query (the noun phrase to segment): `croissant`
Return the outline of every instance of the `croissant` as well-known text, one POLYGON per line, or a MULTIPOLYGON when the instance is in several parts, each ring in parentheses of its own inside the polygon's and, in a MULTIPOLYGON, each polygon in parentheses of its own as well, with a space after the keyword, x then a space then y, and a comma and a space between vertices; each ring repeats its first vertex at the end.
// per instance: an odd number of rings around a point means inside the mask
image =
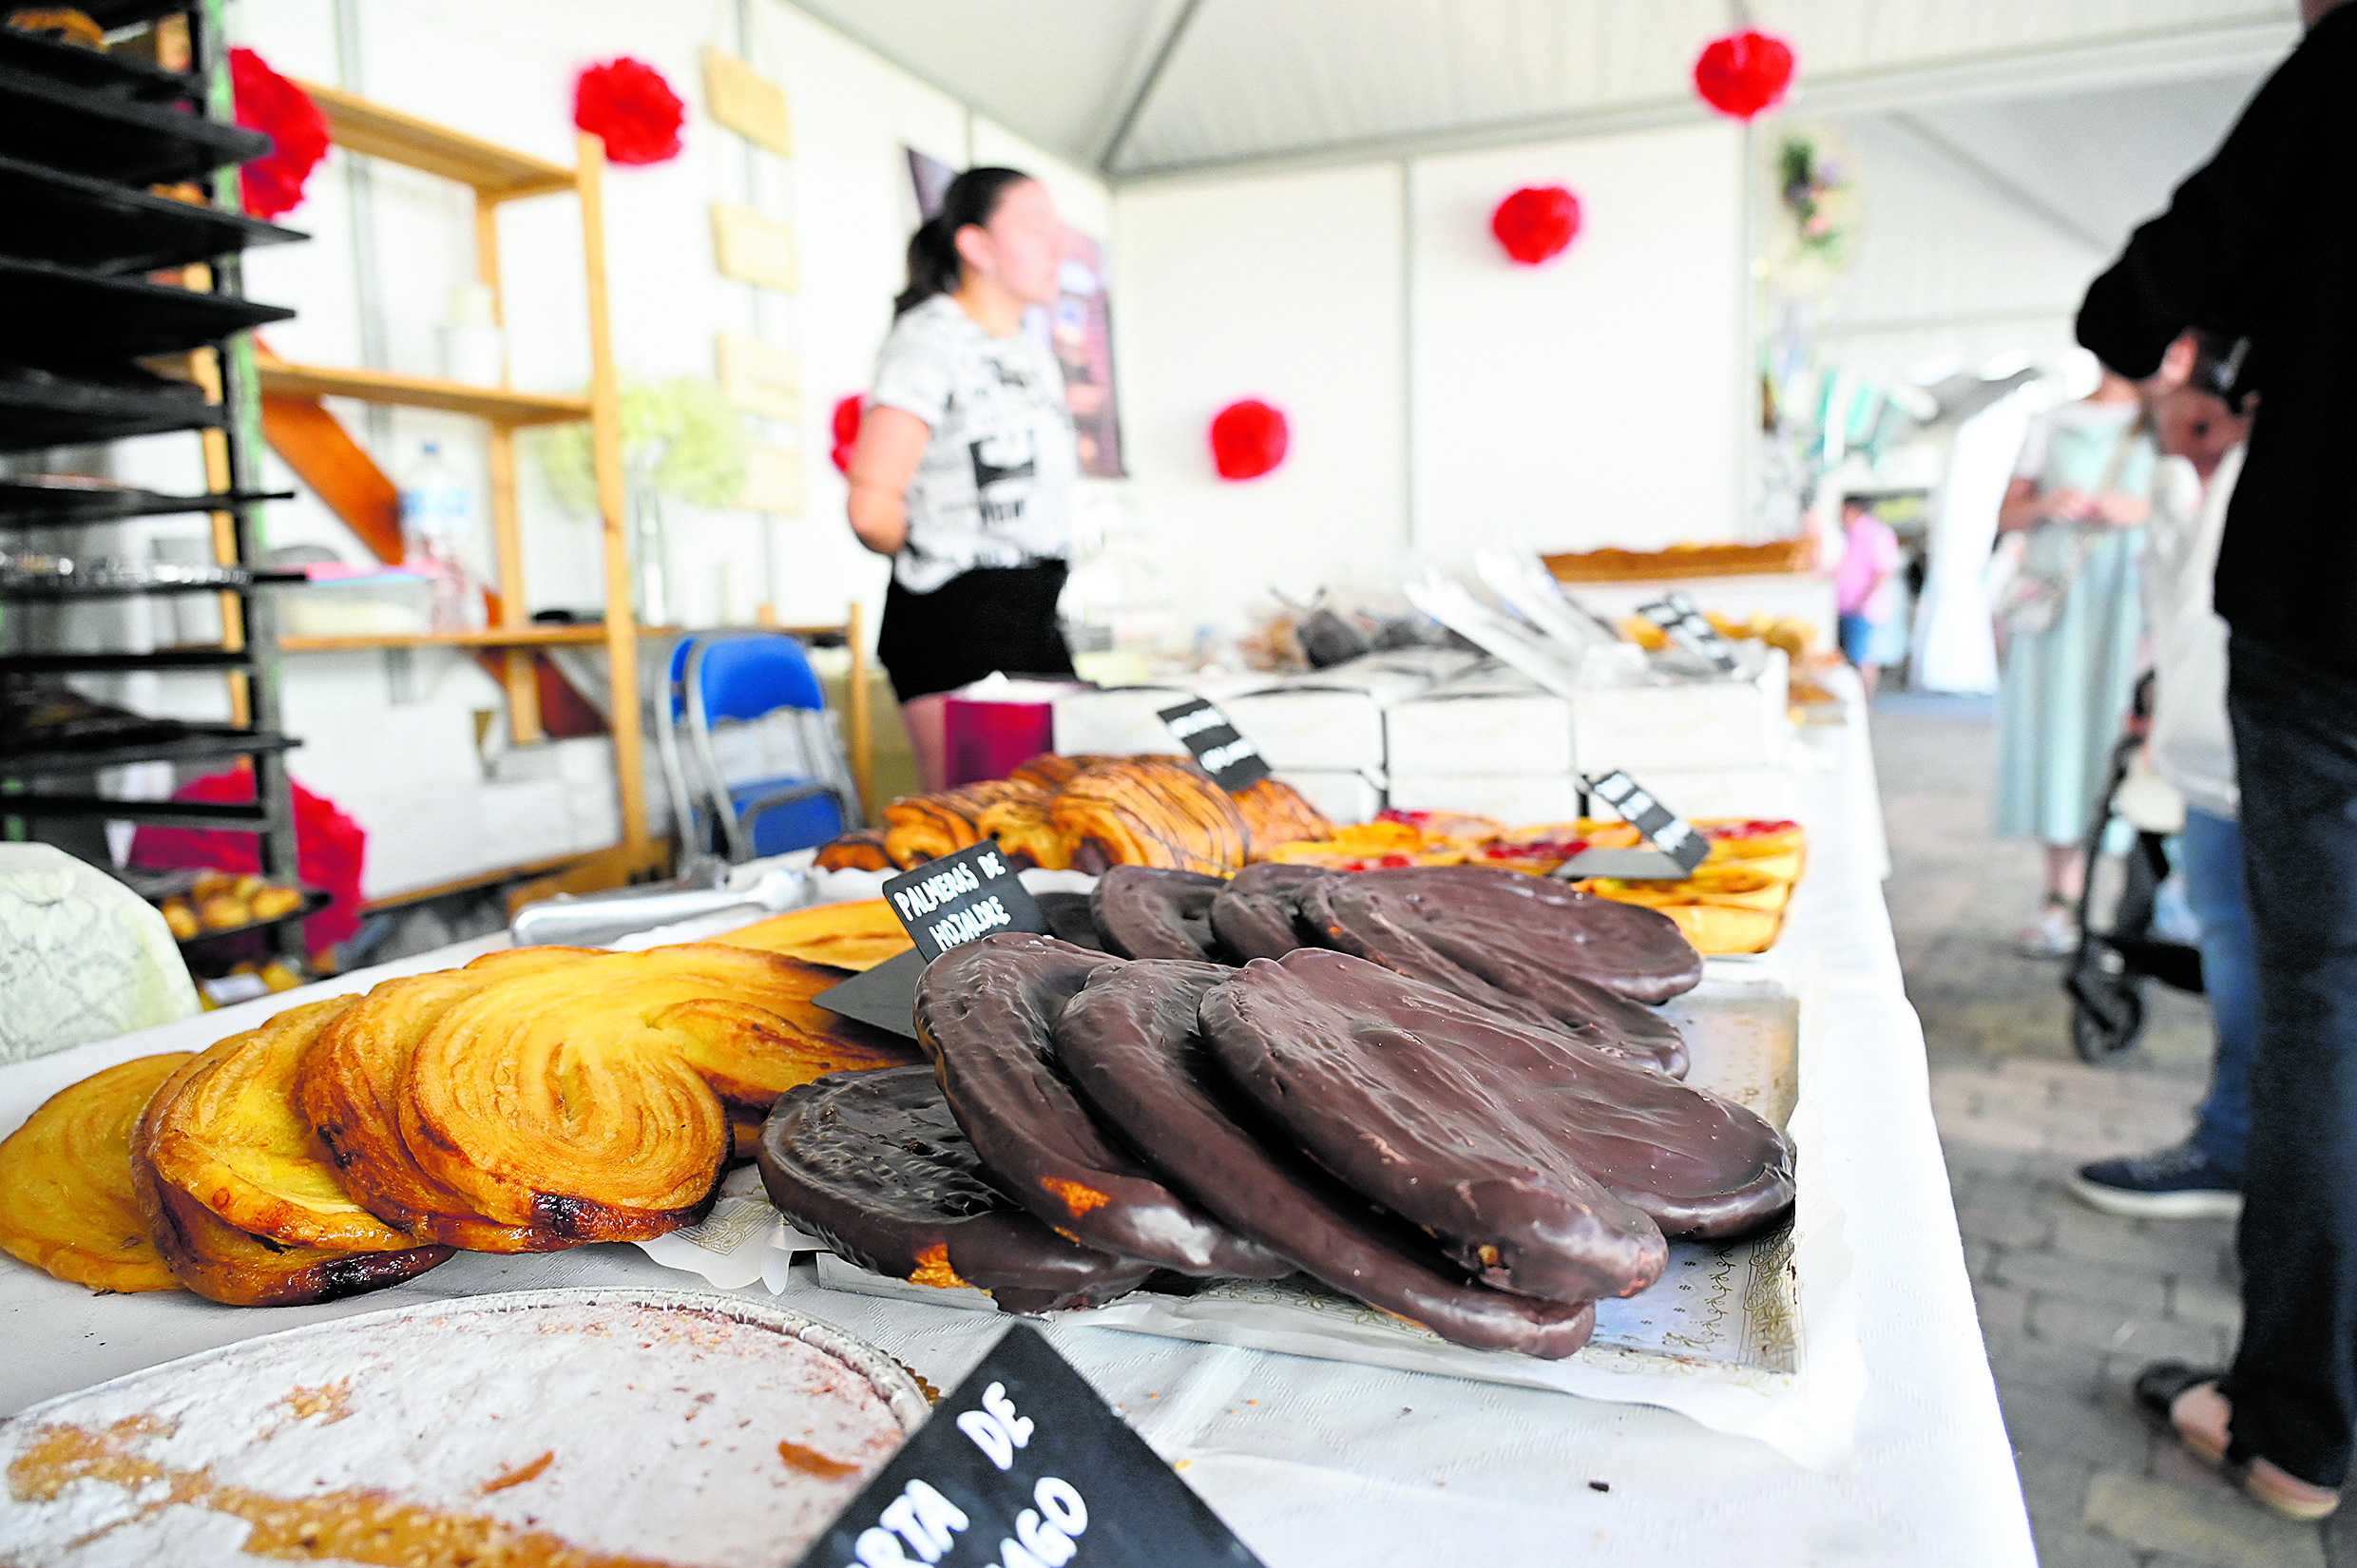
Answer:
POLYGON ((1267 777, 1232 795, 1246 824, 1250 851, 1255 857, 1277 844, 1328 838, 1335 825, 1292 786, 1274 777, 1267 777))
POLYGON ((348 1185, 372 1213, 421 1238, 481 1252, 506 1253, 554 1250, 573 1245, 575 1239, 550 1228, 491 1221, 449 1185, 429 1175, 412 1155, 400 1128, 399 1106, 416 1050, 448 1009, 501 978, 581 964, 604 956, 598 949, 537 947, 489 953, 464 967, 381 983, 332 1023, 312 1044, 297 1073, 297 1102, 342 1171, 348 1185))
POLYGON ((153 1093, 191 1054, 176 1052, 144 1057, 102 1070, 50 1096, 0 1147, 0 1192, 9 1195, 0 1208, 0 1250, 69 1283, 103 1291, 125 1292, 174 1289, 178 1283, 151 1239, 130 1174, 129 1142, 132 1129, 153 1093))
POLYGON ((946 855, 979 842, 984 835, 977 818, 988 806, 1017 795, 1042 795, 1044 792, 1030 783, 1012 780, 992 780, 963 785, 949 790, 898 799, 884 807, 885 847, 894 865, 906 870, 927 860, 946 855))
POLYGON ((813 865, 819 870, 888 870, 896 869, 886 849, 883 830, 861 829, 841 835, 818 848, 813 865))
POLYGON ((1171 760, 1148 757, 1103 763, 1074 777, 1051 802, 1051 821, 1074 843, 1073 864, 1080 869, 1100 870, 1116 864, 1140 865, 1230 876, 1246 863, 1247 832, 1244 818, 1232 799, 1198 770, 1171 760))
POLYGON ((1030 864, 1044 870, 1069 870, 1071 863, 1071 843, 1054 823, 1047 795, 1020 795, 1002 800, 985 809, 976 822, 982 834, 996 838, 1008 854, 1027 857, 1030 864))
POLYGON ((281 1243, 344 1252, 395 1251, 414 1244, 412 1236, 387 1223, 357 1202, 339 1174, 333 1156, 295 1102, 294 1087, 304 1052, 355 1000, 341 996, 282 1011, 259 1027, 217 1042, 174 1080, 170 1094, 159 1094, 146 1111, 145 1152, 157 1176, 202 1203, 238 1230, 281 1243))
POLYGON ((714 940, 729 945, 756 948, 842 969, 863 971, 912 947, 912 942, 887 900, 872 900, 818 906, 779 915, 722 935, 714 940))
MULTIPOLYGON (((155 1141, 168 1124, 180 1132, 171 1110, 181 1092, 278 1022, 230 1039, 182 1064, 153 1094, 134 1127, 129 1143, 131 1179, 149 1235, 178 1283, 209 1299, 232 1306, 295 1305, 335 1299, 400 1283, 447 1260, 454 1252, 448 1246, 405 1246, 376 1252, 293 1244, 244 1230, 159 1173, 154 1157, 155 1141)), ((348 998, 293 1010, 309 1016, 286 1026, 307 1031, 320 1009, 341 1010, 348 998)), ((240 1182, 235 1195, 240 1205, 255 1200, 256 1184, 240 1182)))

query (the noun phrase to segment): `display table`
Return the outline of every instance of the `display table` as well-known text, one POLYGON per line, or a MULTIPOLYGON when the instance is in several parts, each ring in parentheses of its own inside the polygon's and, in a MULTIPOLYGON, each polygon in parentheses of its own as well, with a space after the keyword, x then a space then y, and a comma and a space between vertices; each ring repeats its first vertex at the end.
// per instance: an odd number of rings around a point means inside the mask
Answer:
MULTIPOLYGON (((1880 889, 1885 854, 1862 715, 1846 724, 1811 727, 1794 747, 1812 856, 1773 961, 1807 977, 1818 1019, 1802 1061, 1807 1079, 1831 1087, 1818 1157, 1844 1214, 1865 1378, 1849 1461, 1821 1470, 1805 1469, 1761 1443, 1715 1433, 1667 1410, 1054 1322, 1048 1337, 1273 1568, 1391 1563, 1738 1560, 1748 1565, 2031 1565, 2035 1554, 1977 1323, 1931 1111, 1920 1025, 1905 996, 1880 889)), ((227 1309, 183 1293, 100 1296, 0 1258, 0 1412, 208 1347, 336 1316, 488 1291, 588 1284, 695 1285, 629 1246, 516 1257, 465 1254, 402 1287, 339 1303, 277 1310, 227 1309)), ((15 1127, 47 1095, 102 1066, 154 1051, 201 1048, 295 1002, 462 962, 505 940, 489 939, 0 1071, 0 1134, 15 1127)), ((993 1315, 820 1290, 802 1267, 782 1302, 870 1339, 944 1389, 956 1383, 1001 1331, 993 1315)))

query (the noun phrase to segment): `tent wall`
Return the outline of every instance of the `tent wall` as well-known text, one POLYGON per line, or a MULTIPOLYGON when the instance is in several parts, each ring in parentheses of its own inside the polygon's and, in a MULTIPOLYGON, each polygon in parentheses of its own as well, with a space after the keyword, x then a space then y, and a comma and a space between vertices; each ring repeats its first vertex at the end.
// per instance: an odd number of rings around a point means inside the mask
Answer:
POLYGON ((1714 124, 1291 174, 1157 184, 1116 191, 1115 316, 1136 514, 1160 551, 1183 624, 1221 614, 1247 588, 1272 583, 1296 594, 1413 550, 1442 559, 1488 543, 1562 549, 1727 539, 1742 531, 1747 343, 1740 129, 1714 124), (1583 230, 1565 256, 1534 269, 1508 261, 1487 231, 1492 207, 1517 186, 1561 182, 1581 196, 1583 230), (1220 406, 1257 395, 1287 410, 1293 440, 1286 465, 1262 480, 1226 485, 1212 474, 1204 429, 1220 406))

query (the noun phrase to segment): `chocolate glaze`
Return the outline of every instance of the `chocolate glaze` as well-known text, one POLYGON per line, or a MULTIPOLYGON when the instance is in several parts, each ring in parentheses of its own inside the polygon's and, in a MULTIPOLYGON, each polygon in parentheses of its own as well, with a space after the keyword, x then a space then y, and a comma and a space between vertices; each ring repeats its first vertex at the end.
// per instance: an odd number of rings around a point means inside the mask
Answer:
POLYGON ((1104 951, 1091 909, 1091 899, 1088 893, 1048 891, 1033 895, 1048 924, 1048 935, 1091 951, 1104 951))
POLYGON ((1071 1242, 1008 1200, 981 1175, 980 1160, 926 1066, 830 1074, 781 1096, 763 1127, 757 1155, 765 1189, 781 1214, 862 1267, 902 1280, 947 1265, 959 1280, 988 1291, 1006 1311, 1040 1311, 1102 1303, 1131 1290, 1154 1271, 1150 1263, 1115 1257, 1071 1242))
POLYGON ((1413 1320, 1454 1344, 1559 1358, 1578 1350, 1593 1330, 1594 1308, 1510 1294, 1469 1282, 1421 1233, 1385 1217, 1293 1150, 1259 1115, 1238 1101, 1206 1051, 1196 1022, 1201 996, 1232 972, 1211 964, 1143 961, 1094 971, 1058 1019, 1054 1030, 1060 1060, 1087 1102, 1137 1148, 1159 1174, 1239 1232, 1271 1247, 1329 1285, 1389 1312, 1413 1320))
POLYGON ((1091 911, 1103 949, 1128 959, 1216 960, 1219 954, 1208 915, 1216 895, 1228 886, 1228 878, 1182 870, 1120 865, 1104 871, 1090 895, 1091 911))
POLYGON ((1658 1001, 1691 987, 1701 975, 1701 958, 1667 917, 1511 871, 1474 866, 1368 871, 1308 886, 1302 893, 1303 920, 1332 947, 1452 990, 1523 1022, 1647 1059, 1676 1077, 1687 1067, 1683 1042, 1666 1019, 1618 1000, 1658 1001))
POLYGON ((1479 950, 1502 959, 1516 955, 1542 969, 1577 974, 1642 1003, 1658 1004, 1692 988, 1702 977, 1702 959, 1671 919, 1656 910, 1598 897, 1545 878, 1483 866, 1452 866, 1372 870, 1349 877, 1347 908, 1369 911, 1404 927, 1442 929, 1460 939, 1466 957, 1479 950))
POLYGON ((1657 1278, 1665 1258, 1661 1233, 1731 1236, 1776 1219, 1792 1202, 1791 1151, 1779 1135, 1750 1111, 1549 1032, 1520 1025, 1459 996, 1341 954, 1304 948, 1278 962, 1255 961, 1204 996, 1199 1016, 1212 1054, 1237 1086, 1313 1157, 1369 1199, 1435 1232, 1458 1261, 1499 1287, 1561 1300, 1635 1291, 1657 1278))
POLYGON ((1213 900, 1209 917, 1212 929, 1224 951, 1240 963, 1256 957, 1278 958, 1299 947, 1316 944, 1302 928, 1302 893, 1309 885, 1338 874, 1322 868, 1266 861, 1243 868, 1213 900))
POLYGON ((949 950, 929 966, 918 985, 914 1012, 920 1042, 931 1057, 953 1113, 1000 1189, 1060 1232, 1089 1247, 1198 1275, 1279 1277, 1293 1271, 1285 1259, 1224 1228, 1183 1202, 1098 1126, 1055 1065, 1050 1026, 1091 972, 1121 962, 1042 936, 1004 931, 949 950))

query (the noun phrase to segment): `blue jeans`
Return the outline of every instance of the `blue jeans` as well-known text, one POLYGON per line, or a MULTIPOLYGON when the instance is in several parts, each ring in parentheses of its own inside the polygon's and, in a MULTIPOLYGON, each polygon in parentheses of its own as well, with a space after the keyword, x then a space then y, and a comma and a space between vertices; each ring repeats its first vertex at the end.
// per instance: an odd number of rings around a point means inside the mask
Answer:
POLYGON ((2250 1126, 2250 1072, 2258 1034, 2258 990, 2239 823, 2190 808, 2179 844, 2189 906, 2199 925, 2203 980, 2213 1009, 2216 1045, 2212 1088, 2198 1114, 2191 1143, 2215 1165, 2239 1176, 2245 1167, 2245 1147, 2250 1126))

